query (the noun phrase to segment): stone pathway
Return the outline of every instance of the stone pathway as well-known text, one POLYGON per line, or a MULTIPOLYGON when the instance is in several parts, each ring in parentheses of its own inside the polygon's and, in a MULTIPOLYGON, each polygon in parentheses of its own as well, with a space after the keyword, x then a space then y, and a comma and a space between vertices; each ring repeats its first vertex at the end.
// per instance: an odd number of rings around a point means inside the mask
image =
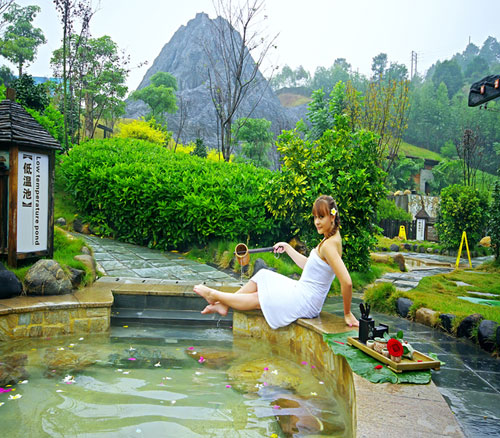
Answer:
MULTIPOLYGON (((432 352, 437 354, 440 360, 446 363, 440 371, 432 371, 432 379, 442 394, 464 430, 464 435, 470 438, 491 437, 500 437, 500 360, 492 357, 470 341, 453 337, 445 333, 408 320, 375 312, 373 316, 377 323, 389 324, 391 332, 401 330, 416 349, 425 353, 432 352)), ((97 237, 82 235, 94 252, 97 261, 109 277, 100 280, 134 283, 171 284, 172 281, 186 283, 201 281, 208 281, 227 284, 236 284, 240 279, 227 274, 212 267, 189 260, 177 253, 159 251, 97 237)), ((414 259, 417 266, 410 272, 385 274, 381 281, 392 281, 398 289, 407 290, 415 287, 423 277, 452 271, 456 258, 431 254, 411 253, 403 253, 406 259, 414 259)), ((330 297, 325 303, 323 310, 343 317, 342 297, 330 297)), ((359 318, 359 304, 363 297, 356 293, 353 299, 353 312, 359 318)), ((477 266, 486 259, 482 258, 473 260, 473 266, 477 266)), ((425 418, 414 419, 416 425, 425 418)), ((396 253, 381 253, 390 256, 396 253)), ((411 419, 412 413, 405 413, 411 419)))
POLYGON ((147 283, 154 281, 158 285, 163 281, 181 280, 186 281, 207 281, 220 283, 235 282, 236 278, 207 265, 186 258, 175 252, 165 252, 103 238, 85 235, 78 235, 84 239, 93 250, 96 261, 107 276, 123 280, 130 279, 131 283, 138 279, 147 279, 147 283))

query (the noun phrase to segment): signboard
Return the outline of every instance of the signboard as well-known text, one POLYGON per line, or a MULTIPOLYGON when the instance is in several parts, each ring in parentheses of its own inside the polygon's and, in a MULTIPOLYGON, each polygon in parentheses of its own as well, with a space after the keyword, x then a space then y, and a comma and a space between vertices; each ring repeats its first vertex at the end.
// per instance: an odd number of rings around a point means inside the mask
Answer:
POLYGON ((425 220, 423 219, 417 219, 416 224, 416 240, 420 240, 421 241, 425 240, 425 220))
POLYGON ((18 164, 18 192, 17 215, 17 253, 42 251, 47 250, 48 230, 49 174, 49 159, 48 155, 37 153, 19 151, 18 164))

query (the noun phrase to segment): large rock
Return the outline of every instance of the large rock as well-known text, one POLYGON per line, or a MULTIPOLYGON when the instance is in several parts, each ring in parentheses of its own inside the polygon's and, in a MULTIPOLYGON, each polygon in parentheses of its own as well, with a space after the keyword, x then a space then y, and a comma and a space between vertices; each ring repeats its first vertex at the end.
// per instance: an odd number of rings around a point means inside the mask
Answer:
POLYGON ((401 249, 400 248, 399 245, 398 245, 394 243, 390 245, 390 251, 397 252, 401 249))
POLYGON ((267 269, 276 272, 276 269, 274 268, 270 268, 263 259, 259 258, 255 260, 254 267, 253 275, 255 275, 258 271, 262 269, 267 269))
POLYGON ((452 333, 453 327, 453 322, 455 319, 457 317, 453 314, 440 314, 439 317, 441 321, 441 324, 444 330, 449 333, 452 333))
POLYGON ((490 320, 483 320, 480 324, 478 330, 478 341, 481 347, 487 351, 493 351, 495 347, 495 343, 497 331, 499 325, 497 322, 490 320))
POLYGON ((417 309, 415 317, 416 322, 417 322, 430 327, 434 326, 438 318, 438 312, 435 311, 431 309, 425 308, 421 308, 417 309))
POLYGON ((72 289, 72 285, 68 276, 57 262, 53 260, 39 260, 30 268, 25 277, 24 282, 24 288, 27 295, 59 295, 71 293, 72 289))
POLYGON ((81 254, 81 255, 74 256, 74 259, 81 262, 82 263, 88 268, 89 268, 92 274, 92 278, 95 279, 96 275, 96 262, 94 258, 90 255, 85 254, 81 254))
POLYGON ((396 304, 396 310, 398 314, 404 318, 408 316, 410 308, 413 304, 413 301, 407 298, 403 298, 401 297, 397 299, 396 304))
POLYGON ((402 253, 397 253, 399 254, 396 254, 392 257, 394 262, 397 264, 401 272, 406 272, 405 259, 405 258, 402 253))
POLYGON ((468 316, 462 320, 457 329, 457 337, 464 337, 471 338, 473 329, 478 325, 483 318, 483 316, 479 314, 474 314, 468 316))
MULTIPOLYGON (((212 64, 206 53, 218 53, 213 30, 215 26, 221 26, 221 19, 211 20, 206 13, 198 13, 195 18, 179 28, 163 48, 146 73, 138 88, 141 89, 149 85, 151 76, 160 71, 171 73, 178 81, 177 103, 184 102, 186 107, 184 112, 187 116, 180 138, 181 143, 187 143, 201 137, 208 146, 214 148, 218 146, 218 129, 214 106, 208 86, 209 82, 207 68, 212 64)), ((292 129, 298 120, 306 117, 307 105, 294 108, 284 108, 262 74, 258 72, 253 84, 244 98, 234 118, 245 117, 251 113, 251 118, 264 118, 272 122, 271 130, 278 134, 284 129, 292 129)), ((125 117, 138 118, 147 114, 150 109, 141 101, 128 101, 125 117)), ((178 111, 174 114, 167 114, 168 129, 177 133, 182 111, 178 111)), ((249 77, 250 72, 250 67, 244 70, 244 77, 249 77)), ((240 35, 235 35, 236 46, 241 40, 240 35)))
POLYGON ((27 372, 25 368, 24 368, 27 362, 27 355, 17 353, 19 354, 15 354, 7 356, 2 356, 0 363, 0 386, 13 385, 17 384, 19 381, 27 379, 29 377, 27 372))
POLYGON ((54 348, 46 349, 43 362, 46 367, 46 375, 50 376, 57 375, 64 375, 64 374, 80 372, 87 367, 94 364, 97 360, 97 356, 96 353, 84 352, 79 352, 68 349, 54 348))
POLYGON ((20 295, 22 291, 22 285, 14 273, 8 270, 0 263, 0 299, 8 298, 20 295))

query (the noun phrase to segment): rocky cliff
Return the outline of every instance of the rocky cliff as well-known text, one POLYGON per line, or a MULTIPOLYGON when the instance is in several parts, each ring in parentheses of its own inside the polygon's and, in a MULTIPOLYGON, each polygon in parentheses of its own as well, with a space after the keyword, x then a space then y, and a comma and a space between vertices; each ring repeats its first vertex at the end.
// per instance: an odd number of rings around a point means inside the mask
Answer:
MULTIPOLYGON (((187 115, 181 136, 181 142, 186 143, 194 140, 198 137, 203 138, 204 142, 211 147, 218 147, 217 121, 214 108, 208 87, 208 70, 211 61, 207 55, 207 50, 214 52, 216 46, 212 39, 214 22, 204 13, 198 13, 195 18, 189 21, 186 26, 181 26, 161 51, 139 85, 139 89, 149 85, 151 76, 160 71, 169 72, 177 78, 179 89, 177 93, 179 103, 181 99, 184 103, 187 115)), ((272 129, 277 135, 284 129, 292 129, 298 119, 305 117, 306 107, 284 108, 260 72, 256 78, 256 85, 246 96, 235 118, 247 116, 254 107, 250 117, 255 118, 265 118, 272 122, 272 129)), ((130 101, 127 106, 126 117, 135 118, 146 115, 148 108, 142 101, 130 101)), ((167 117, 168 129, 176 134, 179 126, 180 110, 176 113, 167 117)))

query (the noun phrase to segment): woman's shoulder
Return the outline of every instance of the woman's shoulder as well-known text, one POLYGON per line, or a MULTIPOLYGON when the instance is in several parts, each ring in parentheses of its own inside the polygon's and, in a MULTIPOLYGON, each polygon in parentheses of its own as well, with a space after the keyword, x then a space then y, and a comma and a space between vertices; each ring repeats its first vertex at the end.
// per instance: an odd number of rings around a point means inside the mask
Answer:
POLYGON ((339 231, 337 231, 334 235, 325 240, 323 244, 326 248, 330 248, 336 251, 340 254, 342 254, 342 239, 339 231))

